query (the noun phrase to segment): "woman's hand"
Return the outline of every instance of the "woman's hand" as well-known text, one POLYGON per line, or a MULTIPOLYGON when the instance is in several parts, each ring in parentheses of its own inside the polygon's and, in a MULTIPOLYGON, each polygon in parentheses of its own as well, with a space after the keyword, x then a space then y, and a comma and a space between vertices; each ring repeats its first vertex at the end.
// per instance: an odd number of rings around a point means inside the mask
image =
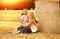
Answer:
POLYGON ((21 24, 21 26, 27 26, 27 24, 21 24))

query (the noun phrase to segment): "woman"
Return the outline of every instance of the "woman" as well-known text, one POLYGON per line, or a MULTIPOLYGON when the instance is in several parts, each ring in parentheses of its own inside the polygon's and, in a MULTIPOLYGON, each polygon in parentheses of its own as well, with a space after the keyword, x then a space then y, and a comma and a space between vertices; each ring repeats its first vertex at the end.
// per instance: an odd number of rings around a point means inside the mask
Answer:
MULTIPOLYGON (((28 15, 27 11, 28 13, 27 9, 23 9, 23 12, 20 18, 21 25, 22 24, 27 24, 29 20, 28 15)), ((22 25, 18 27, 17 30, 18 32, 22 31, 22 30, 25 26, 22 25)))
MULTIPOLYGON (((21 14, 20 21, 21 24, 27 24, 29 20, 27 19, 29 19, 28 16, 28 10, 27 9, 23 9, 23 13, 21 14)), ((13 34, 18 33, 24 29, 22 28, 26 27, 22 25, 20 26, 15 30, 14 29, 13 34)))

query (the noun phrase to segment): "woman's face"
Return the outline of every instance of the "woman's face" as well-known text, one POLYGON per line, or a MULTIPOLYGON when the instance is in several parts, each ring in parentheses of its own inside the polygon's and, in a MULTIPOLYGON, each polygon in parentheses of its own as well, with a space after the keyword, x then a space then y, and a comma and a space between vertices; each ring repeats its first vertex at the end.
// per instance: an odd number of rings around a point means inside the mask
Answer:
POLYGON ((23 12, 24 15, 26 15, 28 11, 26 10, 28 9, 24 9, 23 12))

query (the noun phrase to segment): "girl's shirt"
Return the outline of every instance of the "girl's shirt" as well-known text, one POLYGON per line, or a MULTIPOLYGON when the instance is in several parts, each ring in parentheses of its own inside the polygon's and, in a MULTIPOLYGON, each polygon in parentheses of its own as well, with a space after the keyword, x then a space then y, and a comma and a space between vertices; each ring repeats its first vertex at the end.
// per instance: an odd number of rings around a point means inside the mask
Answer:
POLYGON ((37 32, 38 28, 37 29, 37 24, 36 26, 34 22, 30 25, 31 27, 32 32, 37 32))

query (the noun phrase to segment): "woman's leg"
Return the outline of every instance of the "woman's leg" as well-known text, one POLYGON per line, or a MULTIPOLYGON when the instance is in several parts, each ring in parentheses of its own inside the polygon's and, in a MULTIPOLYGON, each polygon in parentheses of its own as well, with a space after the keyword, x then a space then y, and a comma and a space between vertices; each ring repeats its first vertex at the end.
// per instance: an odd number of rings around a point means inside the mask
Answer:
POLYGON ((12 34, 16 34, 20 32, 21 31, 17 31, 17 29, 13 31, 12 30, 12 34))
POLYGON ((32 33, 31 28, 28 26, 24 27, 21 31, 21 33, 32 33))
POLYGON ((23 28, 23 26, 22 26, 20 27, 19 27, 11 33, 14 33, 12 34, 20 33, 20 32, 23 28))
POLYGON ((17 28, 17 31, 21 31, 24 27, 25 26, 21 26, 17 28))

